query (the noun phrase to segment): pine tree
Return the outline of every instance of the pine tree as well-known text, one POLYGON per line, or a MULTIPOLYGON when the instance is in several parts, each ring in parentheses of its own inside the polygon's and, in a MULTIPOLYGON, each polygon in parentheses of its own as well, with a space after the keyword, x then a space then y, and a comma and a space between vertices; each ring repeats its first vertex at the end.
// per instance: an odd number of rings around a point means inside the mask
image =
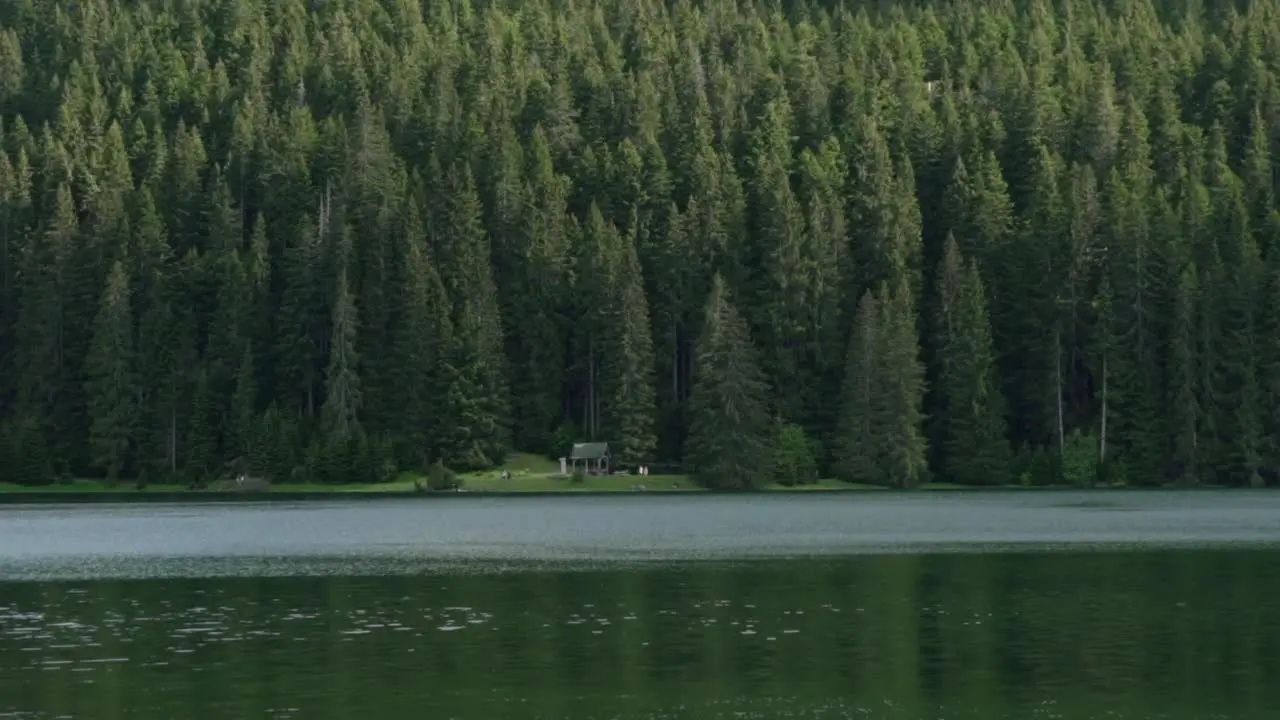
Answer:
MULTIPOLYGON (((61 183, 57 189, 51 216, 40 233, 30 238, 23 249, 19 277, 20 312, 15 333, 18 345, 15 364, 19 371, 18 403, 23 414, 45 430, 66 426, 59 423, 71 413, 66 400, 66 378, 72 375, 70 354, 67 345, 67 302, 69 266, 80 230, 70 186, 61 183)), ((62 452, 68 442, 75 442, 78 436, 66 431, 50 435, 49 446, 57 459, 64 463, 70 453, 62 452)), ((74 373, 77 377, 83 368, 77 368, 74 373)))
POLYGON ((880 344, 881 315, 876 297, 870 290, 863 294, 857 307, 849 340, 842 391, 841 411, 837 433, 832 444, 836 454, 835 467, 840 478, 851 483, 881 484, 885 481, 882 434, 885 429, 877 425, 876 410, 881 401, 883 389, 876 374, 878 363, 877 350, 880 344))
POLYGON ((398 393, 398 422, 395 440, 399 445, 397 454, 402 464, 423 470, 444 451, 439 437, 446 431, 441 416, 449 374, 450 351, 452 347, 452 326, 449 316, 450 306, 436 270, 425 250, 416 210, 409 211, 410 221, 397 244, 396 283, 399 308, 391 327, 391 347, 389 356, 394 359, 394 383, 398 393))
POLYGON ((14 365, 17 339, 16 332, 19 319, 20 291, 18 277, 26 221, 30 206, 30 176, 22 162, 16 165, 10 161, 10 156, 0 146, 0 397, 12 399, 17 395, 16 372, 14 365))
POLYGON ((144 189, 139 200, 130 261, 136 269, 131 287, 134 291, 138 327, 136 341, 139 377, 148 379, 140 384, 139 411, 138 464, 141 473, 174 476, 179 474, 179 450, 186 450, 179 437, 183 422, 180 416, 189 398, 193 366, 197 363, 195 340, 196 328, 187 291, 189 274, 185 265, 174 258, 150 192, 144 189))
POLYGON ((953 236, 948 236, 937 282, 939 301, 935 326, 938 339, 939 382, 945 437, 943 464, 948 480, 965 484, 999 484, 1009 479, 1010 459, 1004 414, 1005 404, 996 371, 984 288, 976 266, 962 257, 953 236))
POLYGON ((1159 336, 1169 319, 1163 316, 1171 291, 1161 273, 1158 248, 1152 230, 1157 198, 1153 195, 1146 122, 1140 110, 1132 101, 1128 102, 1114 166, 1106 183, 1105 223, 1108 228, 1106 266, 1108 286, 1113 296, 1107 299, 1112 326, 1103 331, 1113 335, 1113 352, 1109 354, 1110 424, 1110 444, 1116 449, 1111 459, 1112 481, 1150 485, 1162 482, 1165 441, 1159 413, 1159 336))
POLYGON ((297 410, 298 414, 308 419, 314 419, 322 402, 323 369, 320 351, 329 334, 329 319, 331 304, 327 299, 329 292, 323 285, 323 245, 328 235, 329 205, 322 201, 318 215, 320 222, 313 225, 309 218, 303 220, 294 245, 285 249, 282 271, 284 285, 276 323, 275 366, 274 385, 282 410, 297 410))
POLYGON ((1280 253, 1273 253, 1266 262, 1264 283, 1261 289, 1259 309, 1261 309, 1258 328, 1258 350, 1259 364, 1257 369, 1258 385, 1262 400, 1262 429, 1265 440, 1262 447, 1263 467, 1273 479, 1280 470, 1280 253))
POLYGON ((812 376, 802 384, 811 393, 803 399, 809 431, 814 437, 824 437, 834 429, 849 321, 844 295, 853 276, 853 261, 848 245, 848 226, 843 198, 846 175, 844 152, 833 138, 824 142, 817 153, 803 152, 801 159, 801 193, 806 203, 806 228, 808 267, 811 277, 807 305, 807 370, 812 376))
POLYGON ((651 461, 657 445, 654 425, 656 416, 653 348, 648 308, 642 283, 641 271, 632 236, 622 239, 611 280, 620 288, 615 309, 610 314, 611 325, 607 334, 600 383, 606 396, 606 414, 608 435, 617 445, 616 456, 622 465, 632 466, 651 461))
MULTIPOLYGON (((851 131, 852 137, 843 144, 850 149, 848 194, 850 205, 848 210, 855 277, 851 294, 845 296, 851 301, 894 277, 903 276, 911 277, 922 269, 920 230, 919 226, 912 227, 912 206, 914 202, 914 178, 909 186, 896 167, 886 139, 874 116, 866 115, 851 131)), ((853 317, 853 306, 845 309, 848 317, 853 317)))
POLYGON ((208 374, 203 365, 198 365, 193 381, 190 408, 186 416, 186 426, 181 433, 185 446, 185 452, 179 457, 190 483, 202 485, 221 474, 222 468, 217 466, 217 442, 216 429, 218 412, 208 378, 208 374))
POLYGON ((514 438, 520 448, 531 451, 546 450, 550 434, 564 418, 565 366, 568 329, 566 320, 568 300, 569 259, 574 227, 566 206, 570 185, 567 177, 556 173, 544 133, 536 132, 530 142, 527 186, 522 194, 525 204, 520 210, 520 227, 513 229, 519 247, 511 253, 518 259, 511 270, 510 293, 513 298, 510 316, 504 315, 508 327, 512 379, 514 438))
POLYGON ((1072 290, 1069 279, 1072 257, 1069 210, 1065 194, 1066 172, 1062 158, 1037 141, 1025 207, 1008 260, 1014 276, 1004 280, 1005 293, 1017 299, 1018 311, 1007 316, 1007 337, 1003 343, 993 342, 993 349, 1008 357, 1000 367, 1003 393, 1009 402, 1008 414, 1017 430, 1010 439, 1025 444, 1060 448, 1065 441, 1067 416, 1064 400, 1067 353, 1062 352, 1072 316, 1068 310, 1072 290))
POLYGON ((744 310, 761 340, 763 364, 782 415, 792 421, 808 420, 803 402, 809 394, 804 370, 811 290, 811 260, 807 255, 803 210, 790 185, 791 168, 790 108, 784 97, 769 103, 760 126, 753 135, 751 157, 753 176, 750 187, 752 223, 751 242, 743 246, 734 260, 734 265, 749 270, 738 272, 734 282, 744 310))
POLYGON ((604 431, 604 394, 600 385, 600 377, 605 339, 614 321, 612 313, 616 308, 617 285, 613 277, 620 240, 616 228, 605 220, 598 205, 591 202, 575 250, 573 267, 575 275, 573 313, 575 322, 571 334, 571 387, 576 405, 580 406, 578 422, 586 437, 593 441, 600 440, 604 431))
POLYGON ((1249 211, 1251 229, 1261 253, 1265 258, 1280 250, 1280 209, 1276 206, 1275 171, 1270 150, 1271 137, 1267 121, 1260 108, 1255 108, 1251 116, 1250 131, 1242 175, 1245 182, 1246 200, 1249 211))
POLYGON ((706 303, 695 363, 693 392, 690 403, 689 439, 686 454, 694 476, 707 488, 732 489, 758 487, 768 481, 772 423, 768 408, 768 387, 758 364, 747 324, 731 303, 724 280, 716 275, 706 303))
POLYGON ((1171 415, 1169 420, 1170 436, 1170 452, 1169 475, 1177 484, 1188 485, 1198 480, 1198 446, 1200 441, 1199 420, 1200 411, 1196 389, 1198 372, 1196 366, 1196 307, 1199 291, 1196 270, 1192 264, 1182 269, 1177 285, 1166 369, 1167 387, 1165 401, 1171 415))
POLYGON ((114 481, 127 469, 131 461, 137 417, 134 341, 128 277, 121 262, 116 261, 111 268, 95 322, 92 344, 85 367, 91 420, 91 443, 95 464, 106 470, 109 480, 114 481))
MULTIPOLYGON (((238 249, 233 245, 222 247, 201 255, 200 272, 205 282, 197 284, 192 310, 197 326, 197 338, 201 327, 208 327, 203 355, 207 366, 209 387, 217 413, 215 432, 219 438, 218 455, 227 460, 238 455, 233 446, 236 434, 233 401, 237 380, 237 374, 242 362, 244 349, 251 341, 251 287, 238 249)), ((239 233, 228 225, 227 232, 239 233)), ((238 235, 232 242, 239 243, 238 235)))
POLYGON ((452 306, 453 343, 447 421, 452 428, 447 459, 459 467, 481 467, 502 462, 509 448, 510 429, 508 423, 510 402, 506 360, 503 350, 502 320, 494 285, 489 239, 482 223, 480 204, 470 170, 465 166, 451 170, 438 239, 440 257, 436 264, 452 306))
POLYGON ((325 375, 325 397, 322 414, 326 436, 333 441, 349 442, 361 433, 358 414, 361 406, 361 386, 358 374, 359 361, 356 346, 359 324, 355 302, 348 286, 346 268, 341 268, 338 275, 331 321, 332 334, 329 344, 329 360, 325 375))
POLYGON ((856 311, 847 359, 839 428, 833 444, 837 452, 835 461, 840 475, 845 481, 912 488, 923 479, 926 468, 927 444, 924 437, 922 405, 925 387, 911 298, 912 290, 908 284, 900 282, 894 287, 882 282, 878 292, 865 294, 856 311))
POLYGON ((493 389, 489 382, 497 373, 492 364, 495 356, 482 343, 487 334, 479 319, 480 309, 464 305, 453 324, 452 346, 447 366, 447 389, 443 407, 446 429, 443 455, 449 467, 459 470, 483 469, 501 462, 505 447, 501 442, 505 429, 500 426, 501 417, 493 389))
POLYGON ((886 400, 879 421, 884 427, 882 456, 886 463, 886 478, 890 484, 900 487, 915 487, 924 479, 927 468, 927 443, 923 433, 923 402, 926 388, 923 367, 920 356, 914 297, 914 286, 903 279, 896 282, 894 286, 882 288, 883 301, 878 305, 881 313, 879 341, 880 377, 885 384, 886 400))
POLYGON ((233 458, 239 458, 248 465, 251 470, 256 472, 260 469, 252 463, 257 437, 257 383, 254 365, 254 356, 251 344, 246 343, 242 359, 236 375, 235 388, 231 399, 229 453, 233 458))
POLYGON ((1246 209, 1237 191, 1221 197, 1221 204, 1215 207, 1215 223, 1220 229, 1224 264, 1233 269, 1230 275, 1222 274, 1213 288, 1222 304, 1218 359, 1215 367, 1217 428, 1225 465, 1220 468, 1220 476, 1229 483, 1248 485, 1262 483, 1258 473, 1262 440, 1261 399, 1257 376, 1258 357, 1257 312, 1260 283, 1264 278, 1258 251, 1247 223, 1246 209))

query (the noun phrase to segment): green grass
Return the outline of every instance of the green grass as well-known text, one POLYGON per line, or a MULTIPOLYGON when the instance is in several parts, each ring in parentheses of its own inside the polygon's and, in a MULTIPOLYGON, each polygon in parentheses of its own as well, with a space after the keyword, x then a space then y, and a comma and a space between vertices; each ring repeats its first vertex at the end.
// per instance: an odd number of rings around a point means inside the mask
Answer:
MULTIPOLYGON (((703 491, 688 475, 673 475, 585 477, 579 482, 559 474, 559 463, 537 455, 516 452, 500 467, 485 471, 459 474, 465 492, 563 492, 567 493, 636 492, 642 486, 649 491, 703 491), (510 479, 502 480, 503 470, 511 473, 510 479)), ((129 481, 110 486, 101 480, 78 479, 71 483, 40 486, 26 486, 0 483, 0 493, 80 494, 89 493, 190 493, 185 486, 173 484, 148 485, 140 491, 129 481)), ((415 481, 425 487, 428 479, 420 474, 405 472, 392 481, 383 483, 317 484, 278 484, 271 487, 270 493, 345 494, 408 493, 415 491, 415 481)), ((823 479, 814 483, 792 486, 772 484, 762 489, 777 492, 808 492, 888 489, 880 486, 847 483, 834 479, 823 479)), ((942 491, 974 489, 970 487, 944 482, 926 484, 922 489, 942 491)))
POLYGON ((503 466, 485 471, 461 474, 464 490, 472 492, 608 492, 633 491, 642 485, 649 490, 697 490, 701 489, 686 476, 680 475, 639 477, 635 476, 586 476, 576 483, 573 479, 559 474, 559 463, 536 455, 518 453, 511 456, 503 466), (510 472, 511 476, 508 480, 501 479, 504 471, 510 472))
POLYGON ((132 482, 120 482, 113 486, 100 480, 88 479, 77 479, 70 483, 62 483, 34 486, 5 483, 0 483, 0 493, 38 493, 42 494, 55 493, 81 494, 86 493, 126 493, 147 492, 151 493, 180 492, 187 490, 185 486, 173 484, 150 485, 139 491, 132 482))
POLYGON ((763 489, 788 492, 801 492, 843 490, 884 490, 889 488, 874 485, 849 483, 834 479, 819 479, 813 483, 789 486, 774 482, 763 489))

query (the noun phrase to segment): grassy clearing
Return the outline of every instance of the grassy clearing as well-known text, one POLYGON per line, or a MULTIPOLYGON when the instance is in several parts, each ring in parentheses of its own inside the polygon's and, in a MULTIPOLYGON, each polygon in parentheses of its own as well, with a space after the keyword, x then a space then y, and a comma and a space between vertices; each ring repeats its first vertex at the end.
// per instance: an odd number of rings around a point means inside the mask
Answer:
MULTIPOLYGON (((558 463, 536 455, 518 453, 511 456, 503 466, 485 471, 460 474, 464 491, 479 493, 559 492, 570 493, 635 492, 642 487, 648 491, 705 491, 686 475, 673 475, 584 477, 580 482, 560 475, 558 463), (501 479, 504 470, 512 475, 508 480, 501 479)), ((124 482, 111 486, 99 480, 79 479, 71 483, 36 486, 0 484, 0 493, 79 494, 118 493, 205 493, 174 484, 149 485, 140 490, 131 483, 124 482)), ((272 486, 269 492, 283 494, 343 494, 410 493, 415 491, 417 482, 426 487, 427 477, 407 472, 386 483, 355 483, 336 485, 308 484, 280 484, 272 486)), ((808 492, 888 489, 880 486, 852 484, 833 479, 824 479, 814 483, 792 486, 772 484, 762 489, 777 492, 808 492)), ((965 490, 974 488, 948 483, 929 483, 922 490, 965 490)))
POLYGON ((576 482, 571 478, 559 475, 559 463, 536 455, 516 453, 503 466, 485 471, 461 474, 463 489, 470 492, 614 492, 638 490, 640 485, 649 490, 702 490, 685 475, 653 476, 642 477, 634 476, 588 476, 576 482), (504 471, 509 472, 511 476, 508 480, 501 479, 504 471))
POLYGON ((187 491, 185 486, 173 484, 150 485, 140 490, 132 483, 121 482, 114 485, 109 485, 103 481, 91 479, 77 479, 72 482, 35 486, 0 483, 0 493, 36 494, 63 493, 71 494, 100 493, 173 493, 187 491))
POLYGON ((773 483, 765 487, 766 490, 786 492, 795 492, 864 490, 885 490, 890 489, 883 486, 849 483, 830 478, 819 480, 813 483, 789 486, 778 483, 773 483))

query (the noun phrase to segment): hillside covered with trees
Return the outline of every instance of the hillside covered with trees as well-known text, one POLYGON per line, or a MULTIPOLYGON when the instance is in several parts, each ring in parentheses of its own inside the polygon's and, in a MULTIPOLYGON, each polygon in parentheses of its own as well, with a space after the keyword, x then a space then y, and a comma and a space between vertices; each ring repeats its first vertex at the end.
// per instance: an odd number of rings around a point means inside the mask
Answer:
POLYGON ((277 480, 366 481, 440 460, 457 470, 489 466, 513 449, 557 455, 572 440, 608 439, 622 462, 681 462, 716 488, 827 474, 853 481, 908 486, 933 478, 973 484, 1079 482, 1264 484, 1280 472, 1280 225, 1276 197, 1280 127, 1280 0, 984 0, 980 2, 661 0, 9 0, 0 12, 0 476, 29 483, 62 474, 199 482, 238 466, 277 480))

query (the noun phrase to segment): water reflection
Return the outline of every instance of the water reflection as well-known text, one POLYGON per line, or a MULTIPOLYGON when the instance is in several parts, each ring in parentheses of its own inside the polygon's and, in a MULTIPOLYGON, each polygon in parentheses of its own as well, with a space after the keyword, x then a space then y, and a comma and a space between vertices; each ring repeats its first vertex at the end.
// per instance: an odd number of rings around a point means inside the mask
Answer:
POLYGON ((995 552, 1132 548, 1280 547, 1280 492, 1015 492, 802 494, 786 496, 730 495, 523 498, 457 497, 411 500, 59 506, 0 506, 0 580, 55 580, 170 577, 320 575, 408 575, 504 570, 621 567, 686 560, 715 560, 882 553, 995 552))
POLYGON ((273 718, 423 717, 482 718, 959 718, 1264 718, 1280 710, 1280 689, 1270 674, 1280 665, 1280 577, 1274 551, 872 556, 859 558, 663 565, 623 570, 365 577, 243 578, 0 584, 0 717, 273 718))

